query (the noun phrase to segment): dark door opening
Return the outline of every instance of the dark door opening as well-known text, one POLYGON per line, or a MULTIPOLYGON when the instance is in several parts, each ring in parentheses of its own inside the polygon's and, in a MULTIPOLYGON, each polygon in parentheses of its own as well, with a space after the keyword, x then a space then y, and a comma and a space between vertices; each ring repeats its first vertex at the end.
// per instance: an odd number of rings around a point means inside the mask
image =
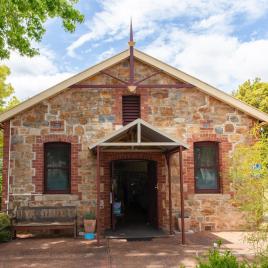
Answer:
POLYGON ((111 167, 111 175, 112 202, 111 207, 112 229, 117 230, 121 228, 132 227, 136 228, 142 226, 158 228, 157 209, 157 164, 155 161, 139 160, 117 160, 112 162, 111 167))

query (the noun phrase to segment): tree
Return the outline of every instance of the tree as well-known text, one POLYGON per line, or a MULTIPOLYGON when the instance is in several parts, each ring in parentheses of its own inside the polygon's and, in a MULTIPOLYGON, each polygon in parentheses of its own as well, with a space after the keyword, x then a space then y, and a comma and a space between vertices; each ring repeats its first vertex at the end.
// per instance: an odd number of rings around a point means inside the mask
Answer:
POLYGON ((264 112, 268 113, 268 83, 264 82, 263 81, 262 83, 260 78, 256 78, 253 80, 248 80, 246 81, 241 85, 239 87, 233 94, 235 97, 259 109, 264 112))
POLYGON ((14 89, 11 84, 6 82, 7 77, 10 75, 10 70, 7 66, 3 65, 0 65, 0 113, 1 113, 6 110, 11 108, 19 103, 19 101, 14 94, 14 89))
MULTIPOLYGON (((12 84, 5 82, 9 74, 10 76, 10 71, 8 67, 4 65, 0 65, 0 112, 2 112, 11 108, 19 103, 19 101, 14 95, 14 88, 10 85, 12 84)), ((2 183, 2 167, 3 147, 3 133, 4 132, 0 131, 0 206, 1 204, 2 183)))
MULTIPOLYGON (((234 195, 234 202, 244 213, 248 227, 252 228, 255 232, 250 232, 246 238, 253 246, 257 254, 268 256, 268 248, 267 244, 268 238, 268 226, 267 222, 268 218, 268 127, 259 125, 256 124, 252 131, 248 140, 252 140, 252 144, 242 144, 237 146, 234 150, 230 167, 230 173, 233 185, 234 195)), ((268 112, 268 83, 262 82, 258 77, 253 80, 247 80, 232 94, 237 98, 259 109, 264 112, 268 112)))
MULTIPOLYGON (((239 86, 237 90, 233 92, 233 96, 262 111, 268 113, 268 83, 266 82, 262 82, 260 78, 256 78, 253 80, 249 80, 245 81, 242 85, 239 86)), ((257 127, 259 128, 255 128, 255 131, 262 131, 262 138, 266 137, 267 139, 268 137, 268 125, 266 124, 262 124, 264 125, 257 127)))
POLYGON ((230 173, 232 180, 232 185, 234 192, 234 199, 233 197, 234 204, 238 206, 244 213, 244 218, 246 221, 246 227, 255 231, 248 233, 246 239, 253 245, 255 252, 259 254, 268 253, 267 241, 268 227, 266 221, 268 218, 268 139, 264 137, 261 138, 253 144, 239 145, 235 148, 230 167, 230 173))
POLYGON ((74 8, 74 4, 80 0, 0 0, 0 59, 9 58, 11 50, 17 50, 22 55, 29 56, 31 57, 38 54, 38 49, 33 47, 31 43, 40 42, 45 32, 44 23, 50 18, 54 18, 58 17, 62 19, 63 26, 66 31, 71 32, 75 30, 77 23, 83 23, 84 17, 78 10, 74 8))

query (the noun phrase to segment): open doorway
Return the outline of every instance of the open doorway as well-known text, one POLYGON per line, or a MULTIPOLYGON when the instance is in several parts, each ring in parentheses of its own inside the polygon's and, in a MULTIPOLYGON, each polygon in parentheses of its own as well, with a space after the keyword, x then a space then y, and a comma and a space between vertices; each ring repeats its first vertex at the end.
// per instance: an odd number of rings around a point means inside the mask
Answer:
POLYGON ((111 162, 111 183, 112 199, 111 210, 112 228, 114 231, 119 230, 133 230, 153 228, 155 229, 158 227, 157 208, 157 164, 155 161, 143 160, 117 160, 111 162))

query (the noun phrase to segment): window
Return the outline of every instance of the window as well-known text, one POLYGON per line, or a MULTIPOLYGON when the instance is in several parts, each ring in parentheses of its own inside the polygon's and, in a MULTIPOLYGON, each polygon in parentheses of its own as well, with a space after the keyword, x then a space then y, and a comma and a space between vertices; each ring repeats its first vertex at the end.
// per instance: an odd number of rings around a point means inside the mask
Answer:
POLYGON ((215 193, 220 192, 219 173, 219 163, 218 143, 214 142, 198 142, 194 144, 194 155, 195 177, 195 188, 196 192, 205 193, 215 193))
POLYGON ((140 96, 135 95, 132 95, 128 96, 123 96, 122 99, 122 111, 123 121, 123 125, 125 125, 137 119, 138 118, 140 118, 140 96))
POLYGON ((71 148, 70 144, 66 143, 56 143, 45 143, 45 153, 44 157, 45 161, 44 173, 45 177, 45 193, 70 193, 70 156, 71 148))

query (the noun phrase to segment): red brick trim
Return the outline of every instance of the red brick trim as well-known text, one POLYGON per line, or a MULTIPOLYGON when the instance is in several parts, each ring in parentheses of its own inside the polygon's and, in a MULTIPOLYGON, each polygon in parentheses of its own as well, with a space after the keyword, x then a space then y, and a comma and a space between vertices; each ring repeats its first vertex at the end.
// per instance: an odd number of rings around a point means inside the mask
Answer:
POLYGON ((100 168, 104 170, 101 174, 100 182, 103 188, 101 186, 101 198, 104 202, 104 209, 101 209, 100 217, 101 219, 101 229, 102 231, 109 228, 111 223, 110 220, 111 209, 110 208, 110 172, 110 165, 111 161, 115 160, 136 159, 149 160, 153 160, 157 162, 157 182, 159 191, 158 192, 157 202, 158 204, 158 223, 159 227, 164 227, 168 226, 168 217, 166 209, 163 207, 163 203, 166 202, 166 190, 165 192, 166 177, 162 172, 165 167, 165 159, 163 153, 156 153, 134 152, 123 153, 113 152, 102 152, 100 159, 100 168))
POLYGON ((189 149, 184 152, 184 182, 187 184, 188 194, 192 194, 195 193, 194 184, 195 186, 194 169, 194 143, 203 141, 218 142, 219 144, 219 165, 220 187, 220 192, 225 193, 230 191, 229 187, 230 183, 228 179, 228 169, 229 153, 232 149, 232 144, 228 140, 227 136, 223 135, 207 133, 199 133, 194 135, 190 138, 188 138, 187 143, 190 146, 189 149))
POLYGON ((5 203, 7 199, 8 178, 9 160, 9 155, 10 137, 10 121, 6 121, 5 123, 4 121, 3 134, 3 163, 2 176, 3 180, 2 189, 2 203, 1 205, 3 210, 6 209, 6 205, 5 203))
POLYGON ((47 135, 45 136, 36 136, 36 142, 33 146, 33 152, 35 152, 35 160, 32 161, 32 166, 35 170, 35 174, 33 177, 33 182, 35 186, 35 193, 44 193, 44 143, 51 142, 66 142, 71 144, 71 194, 79 194, 81 199, 81 193, 78 192, 78 186, 81 182, 81 176, 78 175, 79 161, 79 153, 81 150, 81 144, 78 143, 78 136, 54 135, 47 135))

